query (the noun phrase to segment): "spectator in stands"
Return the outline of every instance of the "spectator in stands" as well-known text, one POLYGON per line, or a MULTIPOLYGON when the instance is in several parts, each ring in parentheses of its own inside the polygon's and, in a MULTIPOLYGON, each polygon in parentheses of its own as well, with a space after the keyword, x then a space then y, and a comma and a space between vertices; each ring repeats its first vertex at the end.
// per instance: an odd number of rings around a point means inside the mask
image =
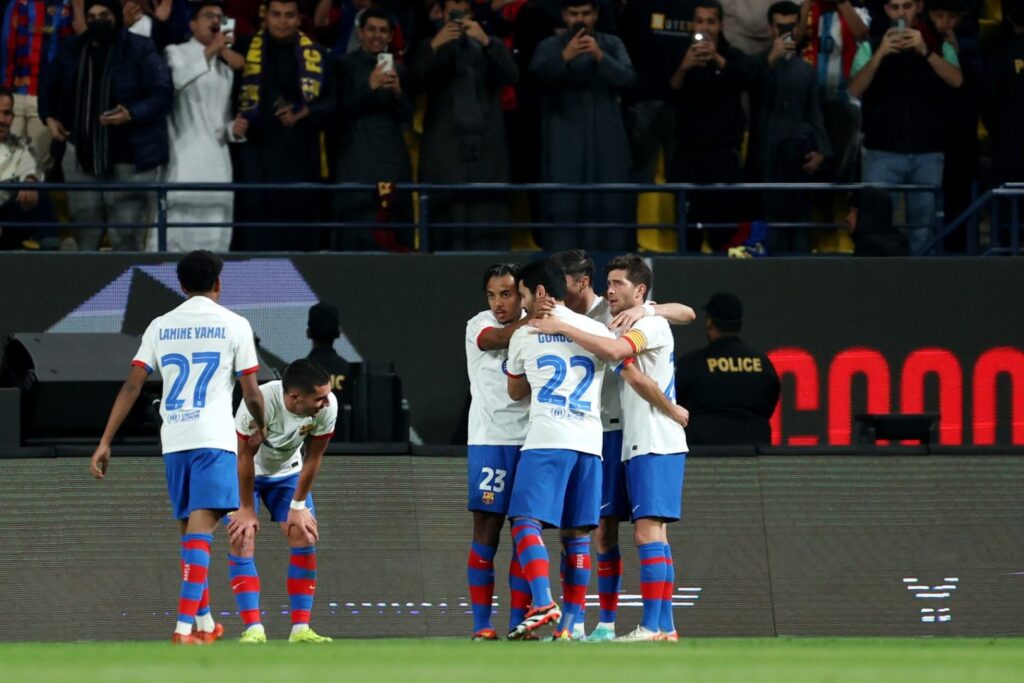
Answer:
MULTIPOLYGON (((235 81, 239 113, 249 123, 244 132, 246 140, 238 146, 236 176, 239 181, 249 183, 309 183, 321 180, 322 132, 330 123, 335 112, 334 84, 332 63, 325 49, 299 31, 299 11, 297 0, 270 0, 267 7, 265 29, 251 37, 239 40, 238 51, 246 60, 243 76, 235 81)), ((236 229, 234 233, 235 247, 247 251, 312 251, 321 248, 321 231, 302 225, 319 219, 322 194, 311 192, 282 192, 248 191, 240 194, 236 214, 240 222, 270 222, 294 224, 294 227, 236 229)))
MULTIPOLYGON (((942 44, 941 54, 927 46, 920 30, 914 28, 918 9, 917 0, 888 0, 886 11, 894 26, 883 35, 861 44, 851 69, 850 94, 863 100, 864 159, 863 164, 863 180, 874 183, 906 183, 942 186, 944 136, 950 89, 959 87, 963 79, 956 52, 947 41, 942 44)), ((929 240, 936 209, 936 197, 927 191, 907 194, 907 233, 912 252, 917 253, 929 240)))
POLYGON ((689 46, 694 0, 631 0, 625 7, 621 18, 622 36, 637 75, 637 83, 625 94, 627 129, 631 144, 633 166, 632 181, 642 183, 652 183, 656 180, 659 158, 669 161, 675 149, 675 124, 673 107, 669 104, 675 97, 669 81, 689 46))
POLYGON ((180 42, 181 35, 172 35, 171 16, 174 0, 141 0, 122 0, 124 23, 129 32, 139 36, 151 39, 158 50, 162 52, 166 46, 180 42))
POLYGON ((351 364, 336 352, 334 348, 335 341, 341 336, 341 332, 337 307, 321 302, 314 305, 309 309, 306 336, 312 343, 312 349, 306 357, 323 367, 331 376, 331 387, 338 401, 339 415, 343 413, 344 405, 354 405, 354 390, 351 364))
MULTIPOLYGON (((557 183, 622 183, 629 181, 630 153, 619 102, 619 93, 635 81, 635 74, 623 44, 617 37, 594 31, 599 11, 593 0, 563 0, 563 18, 569 30, 541 42, 535 53, 529 72, 540 86, 542 110, 541 181, 557 183)), ((545 221, 561 223, 600 222, 632 222, 635 218, 636 195, 623 193, 591 192, 550 194, 543 199, 545 221)), ((621 252, 632 248, 634 242, 628 229, 575 230, 570 229, 548 229, 540 235, 540 241, 549 252, 581 247, 588 250, 621 252)))
MULTIPOLYGON (((11 90, 14 97, 14 117, 10 131, 12 135, 27 138, 33 147, 35 157, 41 170, 47 170, 51 167, 50 148, 52 137, 45 123, 38 114, 38 97, 43 71, 54 61, 62 46, 75 38, 75 3, 71 0, 0 0, 0 87, 11 90), (40 41, 35 39, 32 28, 40 23, 44 25, 40 41)), ((80 27, 84 31, 84 16, 80 27)), ((79 4, 78 12, 84 12, 79 4)))
POLYGON ((763 20, 774 0, 721 0, 724 12, 724 32, 730 44, 750 56, 758 55, 771 48, 774 38, 763 20))
POLYGON ((743 342, 739 336, 743 322, 743 306, 739 298, 732 293, 720 292, 713 295, 704 307, 706 314, 705 329, 709 344, 702 349, 684 355, 676 366, 677 388, 677 402, 690 411, 690 422, 687 428, 687 440, 690 445, 766 445, 771 443, 770 419, 777 405, 780 392, 779 377, 769 358, 743 342))
MULTIPOLYGON (((29 184, 42 179, 29 138, 12 133, 12 124, 14 120, 14 97, 12 91, 0 87, 0 182, 13 182, 29 184)), ((0 190, 0 249, 21 249, 28 231, 3 226, 8 222, 32 222, 39 219, 39 192, 27 187, 16 191, 0 190)))
MULTIPOLYGON (((926 5, 928 10, 927 19, 921 27, 927 45, 934 50, 939 50, 944 39, 956 51, 964 79, 963 84, 952 93, 949 104, 947 133, 945 137, 943 181, 943 211, 947 222, 953 220, 968 208, 974 197, 974 183, 978 180, 980 148, 978 130, 983 73, 983 60, 975 25, 968 12, 967 0, 929 0, 926 5)), ((963 252, 966 247, 966 231, 959 231, 945 238, 944 246, 947 251, 963 252)))
MULTIPOLYGON (((235 72, 245 65, 244 57, 230 49, 234 36, 221 30, 224 18, 220 0, 201 0, 195 4, 190 27, 192 37, 186 43, 168 46, 165 51, 175 91, 172 113, 169 119, 170 159, 165 179, 170 182, 232 182, 232 168, 228 144, 237 131, 243 137, 246 119, 232 120, 231 96, 235 72)), ((167 210, 169 222, 211 223, 210 227, 168 228, 167 247, 171 252, 187 252, 199 249, 225 253, 230 247, 231 226, 214 227, 214 223, 230 224, 233 217, 233 192, 183 192, 168 193, 167 210)), ((151 246, 155 246, 155 235, 151 234, 151 246)))
MULTIPOLYGON (((155 182, 159 167, 168 162, 168 135, 166 118, 171 106, 173 90, 169 69, 150 41, 125 31, 120 0, 86 0, 87 31, 64 47, 47 74, 40 95, 40 112, 55 140, 68 142, 62 165, 67 182, 155 182)), ((109 223, 141 227, 151 225, 155 206, 154 195, 148 192, 72 192, 68 192, 68 209, 74 222, 98 225, 109 223)), ((146 244, 146 229, 111 228, 107 232, 112 249, 142 251, 146 244)), ((77 231, 78 249, 98 250, 103 228, 91 227, 77 231)))
MULTIPOLYGON (((358 30, 360 49, 342 57, 337 61, 340 123, 339 142, 334 169, 335 182, 378 183, 378 191, 371 193, 337 192, 334 196, 334 220, 365 223, 412 222, 411 198, 408 193, 398 194, 393 191, 393 183, 408 183, 411 179, 411 166, 404 138, 404 127, 412 121, 413 106, 406 92, 406 69, 394 60, 394 54, 388 50, 394 27, 392 16, 381 8, 371 7, 360 14, 358 30)), ((372 230, 367 228, 344 228, 333 232, 333 247, 342 250, 394 250, 411 245, 411 231, 372 230)))
POLYGON ((854 182, 859 154, 860 110, 855 102, 851 101, 849 90, 850 72, 858 42, 867 40, 870 17, 868 11, 852 0, 804 0, 800 6, 801 13, 794 36, 798 44, 803 44, 802 56, 815 69, 825 124, 833 154, 832 177, 836 182, 854 182))
MULTIPOLYGON (((756 58, 757 73, 751 92, 752 112, 755 118, 751 139, 750 176, 762 182, 802 183, 818 181, 825 161, 832 154, 821 113, 814 68, 798 57, 794 35, 800 8, 789 0, 781 0, 771 5, 768 11, 768 22, 774 41, 770 49, 756 58)), ((808 198, 798 193, 769 194, 765 198, 765 216, 768 221, 792 222, 806 219, 808 198)), ((790 229, 771 231, 769 238, 769 251, 809 251, 807 231, 790 229)))
POLYGON ((1011 0, 1004 9, 1004 18, 1012 25, 1014 32, 1013 40, 989 60, 985 78, 983 105, 983 117, 992 141, 992 167, 994 179, 997 184, 1009 182, 1024 182, 1024 0, 1011 0))
MULTIPOLYGON (((445 0, 442 6, 443 18, 435 36, 420 43, 412 67, 415 78, 427 96, 423 138, 420 155, 419 181, 425 183, 508 182, 510 173, 509 162, 500 97, 502 86, 518 81, 518 70, 508 50, 501 41, 487 34, 472 17, 469 0, 445 0)), ((459 193, 434 194, 430 204, 432 222, 453 223, 499 223, 509 221, 507 195, 477 192, 470 195, 459 193)), ((484 228, 457 228, 433 231, 434 248, 453 250, 504 250, 508 248, 508 231, 484 228)))
MULTIPOLYGON (((675 112, 678 143, 668 174, 669 182, 700 183, 737 183, 742 181, 741 147, 746 127, 746 116, 740 99, 752 81, 753 64, 743 53, 730 45, 722 34, 722 8, 717 0, 698 0, 695 6, 693 39, 670 81, 670 86, 675 92, 675 112)), ((699 193, 691 199, 690 221, 728 223, 738 220, 735 197, 723 192, 699 193)), ((711 249, 719 249, 728 242, 729 231, 718 230, 709 234, 711 249)), ((701 231, 692 231, 687 249, 700 251, 701 231)))

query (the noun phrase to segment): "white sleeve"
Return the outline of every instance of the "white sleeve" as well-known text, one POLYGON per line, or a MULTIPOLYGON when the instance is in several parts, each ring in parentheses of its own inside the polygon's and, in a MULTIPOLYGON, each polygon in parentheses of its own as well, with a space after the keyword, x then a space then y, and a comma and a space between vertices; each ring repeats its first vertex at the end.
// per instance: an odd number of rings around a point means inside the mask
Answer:
POLYGON ((235 355, 233 361, 233 369, 236 376, 241 376, 257 372, 259 368, 258 359, 255 348, 254 334, 247 320, 242 320, 237 327, 238 339, 235 340, 235 355))
POLYGON ((211 66, 205 57, 203 46, 188 42, 180 45, 169 45, 165 50, 165 57, 171 72, 173 84, 175 91, 182 90, 191 83, 208 72, 211 66))
POLYGON ((526 373, 525 362, 523 357, 524 331, 525 328, 520 328, 511 337, 505 369, 506 373, 511 376, 520 377, 526 373))
POLYGON ((142 338, 141 344, 133 359, 131 365, 144 368, 150 375, 157 367, 156 345, 158 330, 157 321, 153 320, 147 328, 142 338))
POLYGON ((466 333, 466 342, 475 346, 479 349, 479 338, 486 330, 501 326, 488 312, 482 312, 467 322, 466 333))

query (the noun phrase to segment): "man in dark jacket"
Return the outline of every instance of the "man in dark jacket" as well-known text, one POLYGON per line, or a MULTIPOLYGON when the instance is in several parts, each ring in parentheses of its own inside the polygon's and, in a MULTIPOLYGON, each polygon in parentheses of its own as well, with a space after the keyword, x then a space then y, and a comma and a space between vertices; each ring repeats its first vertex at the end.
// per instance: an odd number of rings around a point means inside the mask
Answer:
POLYGON ((719 292, 712 296, 706 305, 706 333, 710 343, 704 348, 685 355, 677 365, 677 402, 690 410, 690 422, 687 428, 687 441, 692 445, 756 445, 769 444, 771 435, 769 422, 777 404, 780 392, 780 383, 777 373, 768 357, 745 344, 738 336, 741 330, 743 313, 742 302, 732 293, 719 292))
MULTIPOLYGON (((130 34, 123 26, 122 7, 118 0, 86 0, 86 32, 64 48, 45 76, 39 104, 40 115, 57 142, 68 142, 62 165, 65 179, 70 182, 155 182, 159 167, 167 162, 169 153, 166 118, 171 106, 173 90, 169 69, 149 39, 130 34)), ((111 247, 117 250, 144 250, 147 226, 153 221, 155 195, 144 192, 73 192, 68 193, 69 208, 73 222, 93 224, 78 231, 78 248, 91 251, 99 248, 104 223, 132 226, 139 228, 110 228, 107 232, 111 247)))
MULTIPOLYGON (((695 3, 693 40, 668 83, 675 92, 675 115, 678 144, 674 158, 668 168, 668 181, 687 183, 738 183, 742 181, 741 145, 746 127, 746 116, 740 99, 752 81, 752 63, 742 52, 730 46, 722 34, 722 6, 715 0, 699 0, 695 3)), ((732 193, 717 192, 693 195, 689 215, 690 222, 734 223, 744 217, 736 209, 742 202, 732 193)), ((708 234, 712 249, 719 249, 728 242, 729 231, 719 230, 708 234)), ((694 230, 686 248, 699 251, 703 232, 694 230)))
POLYGON ((983 117, 992 139, 992 156, 993 174, 997 183, 1024 182, 1024 120, 1024 0, 1013 0, 1005 3, 1005 17, 1014 29, 1012 41, 989 60, 986 74, 983 107, 983 117))

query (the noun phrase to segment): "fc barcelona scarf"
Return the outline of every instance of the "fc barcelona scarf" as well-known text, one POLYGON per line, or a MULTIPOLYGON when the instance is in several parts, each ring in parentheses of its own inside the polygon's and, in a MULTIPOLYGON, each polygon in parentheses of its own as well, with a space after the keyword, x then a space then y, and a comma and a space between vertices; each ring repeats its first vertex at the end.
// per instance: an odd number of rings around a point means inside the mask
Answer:
MULTIPOLYGON (((263 69, 264 47, 268 38, 265 31, 254 35, 246 54, 246 62, 243 74, 239 105, 241 114, 249 120, 255 119, 260 107, 260 86, 263 69)), ((323 81, 323 57, 312 39, 300 32, 295 45, 300 90, 305 103, 310 103, 319 97, 323 81)))
POLYGON ((52 0, 45 2, 38 0, 12 0, 6 8, 0 21, 0 85, 10 88, 16 93, 34 96, 38 91, 40 70, 43 64, 49 64, 55 59, 61 40, 73 37, 71 0, 52 0))

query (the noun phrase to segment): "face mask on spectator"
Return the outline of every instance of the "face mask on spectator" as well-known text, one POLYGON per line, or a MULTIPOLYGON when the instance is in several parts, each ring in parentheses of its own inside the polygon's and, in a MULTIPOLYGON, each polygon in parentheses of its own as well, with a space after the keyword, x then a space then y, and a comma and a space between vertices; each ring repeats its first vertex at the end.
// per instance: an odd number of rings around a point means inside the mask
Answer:
POLYGON ((116 33, 116 29, 115 22, 111 20, 98 19, 94 19, 87 22, 88 31, 91 39, 100 44, 108 44, 113 41, 116 33))

